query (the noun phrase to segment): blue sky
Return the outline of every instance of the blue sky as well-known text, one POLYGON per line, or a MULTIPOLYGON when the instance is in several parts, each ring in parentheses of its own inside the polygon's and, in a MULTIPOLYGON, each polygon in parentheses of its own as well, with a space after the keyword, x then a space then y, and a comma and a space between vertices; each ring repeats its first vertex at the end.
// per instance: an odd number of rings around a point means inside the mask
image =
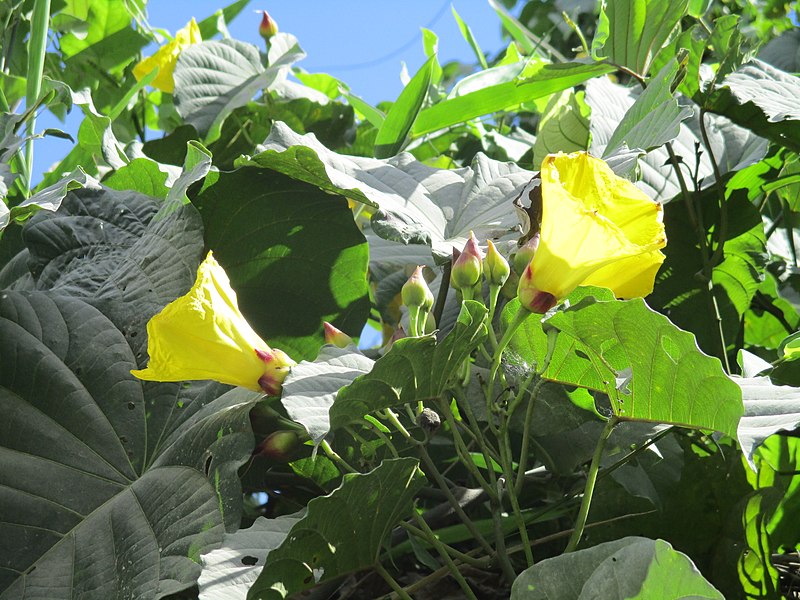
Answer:
MULTIPOLYGON (((427 27, 439 35, 439 60, 443 64, 451 60, 475 63, 474 53, 461 35, 451 11, 453 5, 472 31, 485 53, 493 54, 504 48, 499 19, 485 0, 447 0, 443 1, 407 0, 396 2, 385 0, 305 0, 261 2, 254 0, 229 26, 232 37, 256 44, 263 44, 257 32, 260 16, 255 11, 266 8, 278 23, 280 30, 294 34, 308 56, 297 65, 310 72, 326 72, 347 83, 355 94, 372 103, 396 98, 402 89, 400 77, 401 63, 405 62, 411 75, 425 62, 420 27, 427 27)), ((191 17, 202 19, 225 5, 224 0, 150 0, 148 10, 150 25, 167 29, 172 33, 186 24, 191 17)), ((34 180, 39 181, 42 173, 70 151, 70 142, 46 137, 35 145, 34 180)), ((81 117, 77 108, 64 125, 46 113, 37 120, 37 129, 56 126, 75 136, 81 117)), ((145 50, 147 55, 154 47, 145 50)))

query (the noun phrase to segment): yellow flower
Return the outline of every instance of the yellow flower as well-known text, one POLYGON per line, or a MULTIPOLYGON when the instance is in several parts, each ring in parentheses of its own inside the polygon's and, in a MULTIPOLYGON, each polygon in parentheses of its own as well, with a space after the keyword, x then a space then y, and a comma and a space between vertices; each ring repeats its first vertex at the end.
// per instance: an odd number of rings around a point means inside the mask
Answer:
POLYGON ((645 296, 652 292, 655 276, 665 256, 658 250, 666 245, 662 206, 651 199, 629 181, 615 175, 605 162, 582 152, 546 156, 541 166, 542 214, 539 244, 531 261, 521 276, 518 291, 520 303, 533 312, 544 312, 571 293, 578 285, 592 285, 610 288, 619 299, 645 296))
POLYGON ((166 93, 173 93, 174 89, 173 72, 181 52, 193 44, 202 43, 202 37, 198 25, 193 17, 187 25, 176 33, 174 39, 164 45, 153 55, 145 58, 134 67, 133 74, 138 82, 158 67, 159 72, 151 83, 152 86, 166 93))
POLYGON ((253 330, 240 312, 226 273, 210 252, 198 269, 196 282, 188 293, 172 302, 150 320, 147 327, 149 362, 146 369, 130 371, 138 378, 150 381, 176 381, 209 379, 273 395, 280 394, 282 384, 291 367, 297 364, 281 350, 270 348, 253 330))

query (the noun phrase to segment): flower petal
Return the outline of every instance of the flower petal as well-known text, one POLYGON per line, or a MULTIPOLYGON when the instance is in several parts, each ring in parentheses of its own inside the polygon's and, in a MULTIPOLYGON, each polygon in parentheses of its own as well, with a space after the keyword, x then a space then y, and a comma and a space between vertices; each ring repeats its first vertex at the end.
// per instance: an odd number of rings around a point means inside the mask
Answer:
POLYGON ((210 252, 199 268, 196 281, 189 293, 177 299, 168 305, 148 323, 148 351, 150 359, 146 369, 131 372, 140 379, 156 381, 175 381, 209 379, 258 391, 263 390, 259 381, 267 375, 274 384, 275 369, 295 364, 282 352, 270 348, 253 330, 238 309, 235 292, 231 288, 227 275, 210 252))
POLYGON ((198 25, 193 17, 187 25, 176 33, 174 39, 163 45, 154 55, 145 58, 134 67, 133 73, 137 80, 141 80, 158 67, 158 74, 151 84, 154 87, 168 93, 173 93, 174 87, 173 72, 178 58, 183 50, 191 45, 203 42, 198 25))
POLYGON ((652 201, 628 181, 616 176, 604 162, 585 153, 549 155, 542 163, 542 221, 539 246, 531 262, 531 287, 561 299, 581 284, 598 284, 592 280, 593 273, 600 272, 596 279, 619 294, 643 295, 652 291, 652 280, 663 258, 658 249, 666 244, 660 205, 652 201), (630 270, 608 267, 621 261, 630 270))

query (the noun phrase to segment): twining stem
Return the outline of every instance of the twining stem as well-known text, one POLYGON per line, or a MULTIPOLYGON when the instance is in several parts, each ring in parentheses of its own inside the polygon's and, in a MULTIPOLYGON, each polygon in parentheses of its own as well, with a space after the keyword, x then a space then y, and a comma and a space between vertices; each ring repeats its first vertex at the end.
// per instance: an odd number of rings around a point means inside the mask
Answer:
POLYGON ((690 221, 695 231, 700 247, 700 252, 703 265, 703 275, 707 282, 706 289, 709 311, 716 324, 721 349, 720 356, 726 369, 730 374, 730 367, 727 356, 727 345, 725 339, 721 315, 713 287, 712 276, 713 266, 710 260, 708 244, 702 219, 702 215, 695 210, 693 198, 687 187, 676 155, 670 142, 666 142, 665 147, 669 155, 671 163, 676 174, 690 221))
POLYGON ((339 454, 334 451, 327 441, 323 439, 320 445, 326 456, 342 468, 345 472, 352 473, 358 473, 358 471, 348 464, 339 454))
POLYGON ((490 284, 489 287, 489 306, 487 318, 488 330, 488 334, 491 344, 493 350, 497 349, 498 343, 494 329, 492 325, 494 318, 501 286, 490 284))
POLYGON ((415 512, 414 514, 415 520, 425 534, 427 535, 429 543, 435 548, 447 565, 451 574, 461 588, 467 598, 471 600, 477 600, 476 596, 456 565, 441 543, 432 531, 425 520, 415 512))
POLYGON ((616 416, 612 416, 607 422, 597 443, 588 474, 583 496, 575 526, 565 551, 565 553, 571 552, 575 550, 582 537, 586 523, 597 479, 601 458, 607 441, 619 421, 617 420, 616 416))
POLYGON ((403 600, 413 600, 413 599, 380 563, 376 561, 374 566, 375 570, 387 583, 392 589, 397 596, 403 600))
MULTIPOLYGON (((490 565, 493 557, 489 556, 480 558, 476 558, 466 553, 461 552, 448 544, 443 542, 437 537, 438 542, 454 560, 458 560, 466 564, 479 568, 485 568, 490 565)), ((430 538, 428 534, 422 530, 406 522, 400 522, 400 526, 410 534, 430 544, 430 538)), ((423 520, 425 517, 418 517, 423 520)))
POLYGON ((466 514, 447 483, 437 468, 424 446, 420 445, 419 448, 427 472, 433 476, 434 480, 439 487, 458 516, 476 540, 489 555, 494 555, 494 550, 477 528, 471 519, 466 514))
MULTIPOLYGON (((28 67, 26 77, 26 106, 31 107, 36 103, 40 94, 47 43, 47 37, 49 26, 50 0, 34 0, 30 34, 28 45, 28 67)), ((25 178, 28 190, 32 189, 31 184, 33 157, 33 139, 27 139, 25 153, 25 178)), ((35 133, 35 114, 32 114, 27 123, 27 135, 32 137, 35 133)))
MULTIPOLYGON (((431 458, 423 444, 418 444, 419 451, 425 466, 426 472, 430 474, 445 496, 453 509, 473 536, 484 549, 490 554, 494 554, 494 550, 479 531, 470 518, 466 514, 458 501, 453 494, 449 486, 431 458)), ((408 440, 413 440, 413 438, 399 420, 394 412, 389 409, 386 410, 388 421, 408 440)))
POLYGON ((544 379, 540 378, 531 391, 525 415, 521 445, 520 456, 518 463, 517 475, 515 480, 513 493, 518 496, 521 492, 523 487, 530 443, 533 411, 535 404, 535 400, 539 390, 544 383, 544 379))

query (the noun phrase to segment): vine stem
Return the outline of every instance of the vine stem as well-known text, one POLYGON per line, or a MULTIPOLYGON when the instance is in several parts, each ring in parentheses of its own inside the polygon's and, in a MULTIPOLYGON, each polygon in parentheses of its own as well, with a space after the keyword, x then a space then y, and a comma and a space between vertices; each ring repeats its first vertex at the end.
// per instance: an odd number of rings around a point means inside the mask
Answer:
POLYGON ((571 552, 575 550, 582 537, 586 523, 597 479, 600 462, 607 441, 616 426, 619 422, 614 415, 607 422, 597 443, 590 467, 581 504, 575 526, 564 553, 571 552))
POLYGON ((445 562, 451 574, 459 585, 469 600, 477 600, 475 594, 446 550, 430 528, 425 520, 414 511, 414 516, 415 520, 422 530, 428 539, 429 543, 435 548, 445 562))
POLYGON ((352 473, 357 473, 359 472, 346 462, 339 454, 334 451, 327 441, 323 439, 320 446, 328 457, 330 459, 342 468, 345 472, 352 473))
POLYGON ((403 600, 414 600, 382 565, 377 561, 374 566, 375 571, 383 578, 392 589, 397 596, 403 600))

